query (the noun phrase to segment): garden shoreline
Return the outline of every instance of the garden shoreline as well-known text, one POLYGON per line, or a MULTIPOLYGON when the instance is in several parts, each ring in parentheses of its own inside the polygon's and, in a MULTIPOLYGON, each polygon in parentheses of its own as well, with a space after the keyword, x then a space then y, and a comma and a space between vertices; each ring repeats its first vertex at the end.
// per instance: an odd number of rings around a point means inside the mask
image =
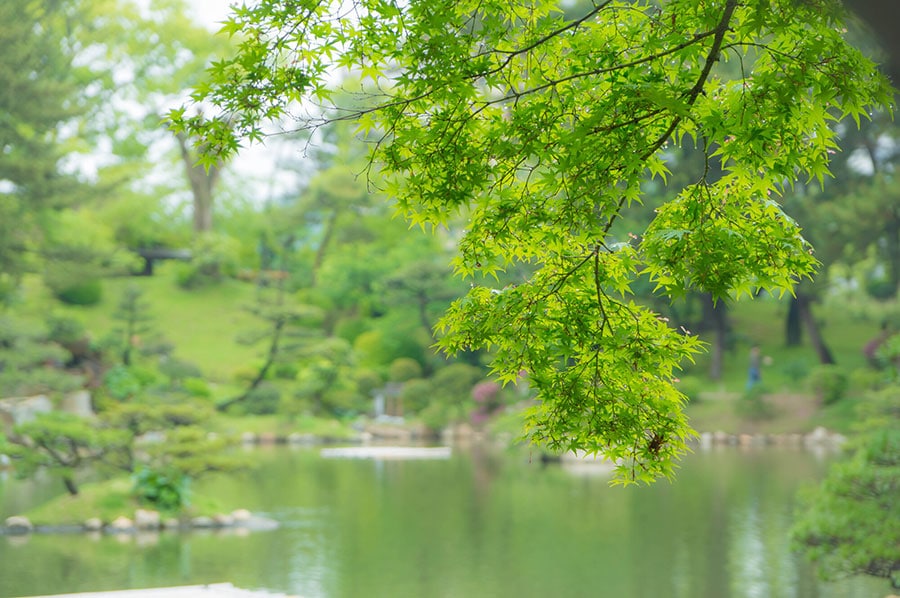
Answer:
POLYGON ((0 536, 19 536, 33 534, 62 534, 91 533, 101 535, 127 535, 166 532, 205 531, 244 533, 273 530, 279 527, 278 522, 263 516, 253 514, 244 509, 239 509, 227 514, 221 514, 210 517, 202 516, 187 518, 178 518, 162 519, 158 511, 138 509, 132 518, 121 516, 109 522, 104 522, 97 518, 92 518, 82 523, 50 525, 33 524, 28 517, 20 515, 9 516, 0 527, 0 536))

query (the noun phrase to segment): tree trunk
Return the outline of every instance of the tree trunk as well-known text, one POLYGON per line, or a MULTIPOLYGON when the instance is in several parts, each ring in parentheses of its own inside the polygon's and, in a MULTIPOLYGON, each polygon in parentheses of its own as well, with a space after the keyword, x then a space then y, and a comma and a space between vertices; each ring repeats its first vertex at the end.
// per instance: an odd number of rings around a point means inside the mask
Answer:
POLYGON ((212 192, 212 183, 210 179, 212 175, 214 167, 210 169, 210 174, 204 172, 202 167, 195 166, 190 168, 188 172, 191 182, 192 191, 194 199, 193 204, 193 227, 195 233, 208 232, 212 230, 212 207, 213 203, 212 192))
POLYGON ((268 372, 274 364, 280 352, 281 337, 288 322, 287 316, 282 311, 284 304, 284 278, 278 278, 277 285, 276 312, 271 320, 272 324, 269 346, 264 363, 246 389, 239 395, 216 405, 218 411, 223 412, 232 406, 247 399, 250 395, 265 379, 268 372))
POLYGON ((785 344, 789 347, 795 347, 802 345, 802 324, 797 297, 792 297, 789 303, 785 326, 785 344))
POLYGON ((66 489, 71 496, 77 496, 79 491, 73 479, 68 476, 64 476, 62 479, 66 489))
POLYGON ((193 225, 195 233, 207 232, 212 230, 213 190, 219 178, 220 172, 219 165, 213 165, 208 168, 197 163, 197 158, 191 153, 187 137, 183 134, 178 134, 177 137, 181 151, 182 158, 193 195, 193 225))
POLYGON ((821 364, 834 364, 835 362, 832 354, 822 337, 820 329, 812 311, 812 298, 808 295, 797 292, 796 300, 800 318, 804 324, 811 343, 821 364))
POLYGON ((709 375, 711 379, 716 381, 721 379, 724 361, 724 356, 727 345, 728 328, 727 323, 727 306, 721 301, 714 303, 711 295, 705 295, 703 301, 703 319, 702 326, 703 330, 711 332, 713 340, 710 352, 710 368, 709 375))
POLYGON ((327 249, 335 230, 338 216, 338 211, 334 210, 329 216, 326 222, 322 238, 315 255, 311 275, 310 287, 315 289, 317 282, 317 277, 322 264, 324 260, 327 249))
POLYGON ((419 292, 416 297, 416 302, 419 318, 422 325, 428 332, 432 342, 436 341, 433 328, 428 317, 427 308, 429 301, 427 295, 423 292, 419 292))
POLYGON ((266 378, 268 372, 274 364, 280 349, 280 341, 282 332, 286 323, 285 318, 279 317, 274 323, 273 330, 267 355, 266 360, 253 379, 243 392, 242 394, 218 404, 216 407, 218 411, 223 412, 233 405, 246 400, 250 395, 266 378))
POLYGON ((129 310, 126 323, 124 345, 122 355, 122 364, 125 366, 131 366, 131 356, 135 341, 134 319, 131 315, 131 311, 129 310))
POLYGON ((896 209, 892 209, 891 218, 885 224, 885 229, 888 259, 888 272, 891 291, 890 298, 896 298, 900 284, 900 217, 896 213, 896 209))

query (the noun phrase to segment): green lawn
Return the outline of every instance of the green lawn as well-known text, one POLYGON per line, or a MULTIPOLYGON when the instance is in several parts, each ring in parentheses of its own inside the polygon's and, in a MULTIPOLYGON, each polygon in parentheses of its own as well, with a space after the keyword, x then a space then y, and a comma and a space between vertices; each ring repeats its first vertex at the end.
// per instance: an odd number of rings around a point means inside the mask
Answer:
MULTIPOLYGON (((726 353, 722 379, 709 385, 710 390, 725 392, 743 392, 746 385, 750 348, 754 343, 759 344, 763 356, 762 381, 770 392, 801 392, 806 391, 803 378, 819 363, 805 333, 802 347, 785 347, 785 321, 788 305, 788 296, 780 300, 769 296, 762 296, 753 300, 744 299, 730 305, 729 310, 733 331, 731 345, 726 353)), ((822 334, 838 365, 848 373, 866 366, 862 349, 868 341, 878 334, 880 323, 876 316, 863 314, 837 305, 826 304, 814 306, 814 313, 821 325, 822 334)), ((701 354, 696 363, 686 368, 686 374, 704 379, 709 373, 709 354, 701 354)))
POLYGON ((97 340, 114 330, 118 323, 112 318, 126 285, 136 285, 144 292, 143 299, 148 302, 152 329, 175 347, 175 357, 197 364, 212 382, 231 383, 235 371, 247 366, 257 358, 262 349, 239 344, 236 339, 237 335, 245 331, 258 329, 264 323, 245 311, 245 307, 253 304, 255 288, 252 283, 226 279, 219 285, 187 291, 181 288, 175 283, 173 270, 163 265, 153 277, 110 278, 103 281, 103 298, 100 304, 88 307, 66 306, 54 301, 40 285, 32 280, 27 289, 26 301, 18 309, 34 320, 43 320, 50 313, 78 318, 97 340))
POLYGON ((710 395, 706 398, 690 404, 686 410, 692 427, 697 431, 706 432, 722 431, 730 434, 745 433, 774 434, 797 433, 808 433, 820 426, 845 434, 851 434, 860 418, 855 411, 861 399, 852 395, 832 405, 822 407, 813 395, 798 393, 773 393, 765 396, 763 400, 771 408, 771 417, 756 420, 739 416, 736 403, 740 400, 740 395, 735 393, 710 395))
MULTIPOLYGON (((82 485, 77 496, 63 494, 28 511, 26 515, 34 525, 78 525, 91 518, 98 518, 107 523, 121 517, 133 518, 135 510, 140 508, 149 509, 154 507, 140 504, 132 495, 133 481, 127 477, 120 477, 110 480, 82 485)), ((219 498, 213 499, 207 496, 193 494, 191 505, 183 514, 189 516, 210 516, 221 513, 227 513, 242 506, 223 504, 219 498)), ((163 516, 172 516, 175 514, 163 512, 163 516)))

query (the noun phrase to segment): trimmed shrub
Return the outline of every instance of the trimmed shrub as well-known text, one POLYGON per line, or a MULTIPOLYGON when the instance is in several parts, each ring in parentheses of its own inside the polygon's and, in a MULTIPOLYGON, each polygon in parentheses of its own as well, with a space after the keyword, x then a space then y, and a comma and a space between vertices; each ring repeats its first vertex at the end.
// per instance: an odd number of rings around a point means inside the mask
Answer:
POLYGON ((232 380, 239 386, 247 385, 255 379, 263 364, 262 360, 257 359, 236 368, 232 371, 232 380))
POLYGON ((451 403, 463 403, 469 400, 473 387, 484 378, 484 372, 481 368, 462 363, 454 363, 437 371, 433 377, 433 386, 437 395, 451 403))
POLYGON ((193 257, 190 262, 179 264, 176 273, 177 284, 183 288, 190 289, 216 284, 228 277, 235 277, 239 270, 239 261, 240 247, 237 241, 227 236, 214 233, 206 233, 195 242, 192 248, 193 257))
POLYGON ((98 304, 102 299, 103 291, 101 279, 92 279, 62 288, 54 291, 55 296, 61 301, 69 305, 90 306, 98 304))
POLYGON ((174 512, 189 504, 189 482, 187 477, 173 472, 168 473, 145 467, 140 467, 133 476, 134 485, 133 492, 140 502, 148 504, 164 512, 174 512))
POLYGON ((874 370, 870 368, 857 368, 852 371, 849 377, 848 386, 858 392, 874 391, 884 387, 888 380, 887 376, 881 371, 874 370))
POLYGON ((280 362, 273 364, 271 372, 271 377, 282 380, 294 380, 297 376, 299 372, 299 368, 295 362, 280 362))
POLYGON ((419 415, 422 422, 430 431, 438 432, 454 423, 464 420, 466 416, 466 412, 463 406, 437 402, 435 402, 423 409, 419 415))
POLYGON ((393 382, 405 382, 422 376, 422 366, 414 359, 406 357, 396 358, 390 365, 389 370, 389 380, 393 382))
POLYGON ((109 395, 120 401, 130 399, 138 395, 144 390, 156 384, 159 380, 159 374, 153 369, 136 366, 117 365, 109 369, 104 376, 103 383, 109 395))
POLYGON ((465 420, 475 405, 473 398, 473 390, 479 382, 483 382, 484 373, 481 368, 462 363, 454 363, 440 370, 429 380, 411 380, 405 383, 402 394, 404 409, 412 413, 418 413, 424 424, 432 430, 438 430, 450 424, 465 420))
POLYGON ((212 392, 208 384, 204 379, 192 377, 184 379, 181 383, 182 388, 191 396, 194 397, 207 399, 212 398, 212 392))
POLYGON ((700 395, 704 387, 702 381, 696 377, 692 376, 683 376, 675 385, 678 390, 687 397, 688 401, 692 403, 696 403, 700 401, 700 395))
POLYGON ((838 366, 829 364, 824 364, 815 367, 811 372, 807 380, 808 387, 816 396, 823 405, 827 405, 832 404, 840 400, 845 396, 848 385, 848 379, 846 375, 838 366))
POLYGON ((162 374, 168 377, 173 384, 180 382, 189 378, 202 378, 203 374, 199 367, 190 362, 177 359, 169 358, 160 362, 159 369, 162 374))
POLYGON ((83 324, 78 320, 74 318, 62 316, 50 316, 47 320, 48 336, 48 340, 64 345, 80 341, 86 336, 86 330, 83 324))
POLYGON ((142 339, 141 345, 137 348, 140 355, 146 357, 153 357, 168 358, 173 352, 175 348, 173 344, 159 337, 151 337, 142 339))
POLYGON ((811 367, 807 359, 792 359, 783 364, 780 369, 786 378, 792 381, 799 381, 805 378, 809 375, 811 367))
POLYGON ((896 289, 886 277, 868 277, 865 282, 865 289, 867 294, 874 299, 885 300, 892 298, 896 292, 896 289))
POLYGON ((346 318, 338 321, 335 326, 334 331, 335 336, 342 338, 351 343, 353 343, 359 335, 369 330, 369 322, 360 318, 346 318))
POLYGON ((751 420, 762 420, 771 418, 774 414, 772 406, 765 401, 764 397, 767 392, 766 388, 760 384, 756 384, 745 392, 738 400, 735 406, 736 413, 743 418, 751 420))
POLYGON ((184 426, 196 426, 207 420, 213 415, 212 411, 212 407, 207 404, 191 401, 174 404, 154 406, 153 408, 155 417, 163 418, 165 428, 184 426))
POLYGON ((356 386, 357 392, 366 397, 371 396, 372 392, 383 385, 383 380, 381 375, 374 369, 361 368, 354 371, 353 376, 353 380, 356 386))
POLYGON ((239 404, 239 408, 244 414, 253 415, 267 415, 277 413, 281 399, 281 393, 279 389, 271 384, 264 383, 251 390, 246 399, 239 404))
POLYGON ((413 379, 405 382, 401 391, 400 398, 402 402, 404 413, 417 414, 427 407, 431 401, 432 395, 432 385, 428 380, 420 379, 413 379))
POLYGON ((322 397, 322 407, 329 413, 341 417, 351 416, 369 409, 369 400, 355 392, 354 390, 346 388, 333 388, 324 393, 322 397))
POLYGON ((132 373, 128 367, 119 365, 112 368, 104 375, 103 382, 109 395, 118 400, 126 400, 136 395, 141 391, 142 387, 140 380, 132 373))
POLYGON ((372 320, 372 329, 357 335, 352 344, 362 365, 376 367, 388 365, 398 358, 407 357, 425 364, 426 356, 432 353, 429 347, 433 342, 427 330, 406 314, 399 313, 372 320))

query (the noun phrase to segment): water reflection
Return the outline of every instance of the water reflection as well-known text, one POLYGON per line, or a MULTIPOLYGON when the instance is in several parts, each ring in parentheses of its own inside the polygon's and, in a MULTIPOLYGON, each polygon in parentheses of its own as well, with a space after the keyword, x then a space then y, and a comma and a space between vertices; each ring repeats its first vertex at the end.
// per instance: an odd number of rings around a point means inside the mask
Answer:
POLYGON ((748 598, 764 598, 773 594, 768 581, 777 574, 767 566, 765 549, 761 536, 761 527, 758 500, 748 501, 743 509, 734 509, 730 529, 734 530, 734 538, 730 553, 729 563, 732 567, 732 595, 740 588, 748 598))
MULTIPOLYGON (((212 480, 203 490, 229 496, 242 506, 282 522, 281 529, 240 537, 233 534, 162 532, 149 541, 75 535, 0 539, 0 595, 7 596, 219 582, 309 597, 378 596, 520 597, 571 596, 783 597, 812 598, 879 596, 884 588, 875 581, 854 580, 835 587, 817 583, 810 568, 790 554, 787 536, 797 484, 821 478, 826 462, 797 449, 723 449, 692 455, 686 461, 675 484, 663 482, 649 488, 609 488, 607 476, 576 476, 557 466, 544 466, 524 452, 508 453, 477 444, 442 461, 361 461, 321 459, 315 449, 259 451, 260 468, 241 477, 212 480)), ((17 504, 10 494, 37 491, 6 482, 0 488, 0 505, 17 504)))

